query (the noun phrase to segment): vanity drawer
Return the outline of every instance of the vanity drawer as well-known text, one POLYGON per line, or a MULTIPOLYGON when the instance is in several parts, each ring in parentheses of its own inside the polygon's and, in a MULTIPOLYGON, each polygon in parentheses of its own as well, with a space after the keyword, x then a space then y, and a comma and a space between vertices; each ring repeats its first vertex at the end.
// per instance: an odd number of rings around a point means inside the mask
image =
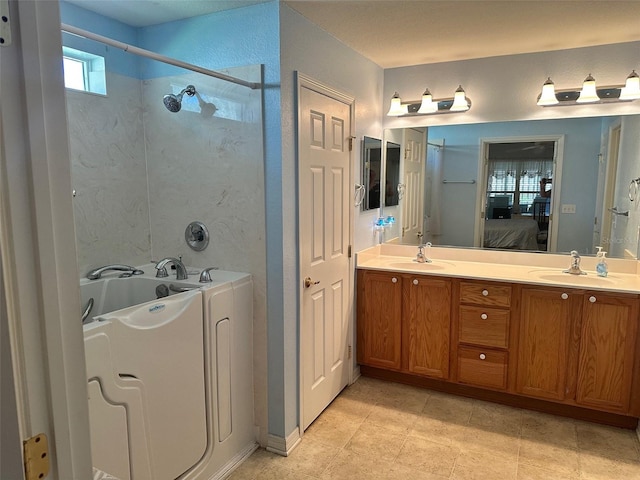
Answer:
POLYGON ((460 282, 460 302, 462 303, 502 307, 509 307, 511 303, 511 287, 503 285, 496 285, 488 283, 460 282))
POLYGON ((484 307, 464 306, 460 306, 459 314, 459 341, 464 343, 501 348, 508 348, 509 322, 510 314, 508 310, 504 310, 484 307))
POLYGON ((506 389, 507 385, 507 366, 508 354, 505 352, 486 349, 467 347, 458 347, 458 367, 457 378, 458 382, 473 385, 498 389, 506 389))

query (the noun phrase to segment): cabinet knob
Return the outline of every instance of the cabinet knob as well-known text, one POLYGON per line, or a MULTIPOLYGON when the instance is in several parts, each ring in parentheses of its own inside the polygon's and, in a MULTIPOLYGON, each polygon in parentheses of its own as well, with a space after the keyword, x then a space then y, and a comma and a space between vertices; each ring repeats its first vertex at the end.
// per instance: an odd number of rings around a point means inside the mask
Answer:
POLYGON ((392 277, 392 280, 391 278, 392 283, 397 283, 398 279, 396 277, 392 277))
POLYGON ((481 315, 481 319, 486 320, 488 317, 486 313, 482 313, 481 315))
POLYGON ((484 296, 488 296, 489 294, 488 290, 484 289, 482 292, 483 297, 484 296))
POLYGON ((594 303, 596 302, 596 297, 594 296, 590 296, 589 298, 589 302, 594 303))
POLYGON ((479 356, 480 360, 484 360, 486 359, 486 355, 483 353, 482 352, 479 356))
POLYGON ((564 300, 568 299, 568 294, 566 293, 562 293, 561 296, 562 299, 564 300))
POLYGON ((414 279, 413 282, 414 285, 418 285, 419 283, 418 279, 414 279))

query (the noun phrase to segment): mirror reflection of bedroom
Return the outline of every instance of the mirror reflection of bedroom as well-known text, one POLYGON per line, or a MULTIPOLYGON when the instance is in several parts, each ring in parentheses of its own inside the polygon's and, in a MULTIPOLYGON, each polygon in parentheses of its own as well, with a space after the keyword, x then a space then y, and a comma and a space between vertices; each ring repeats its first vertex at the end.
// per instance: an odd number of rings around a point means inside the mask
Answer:
POLYGON ((486 196, 485 201, 483 247, 488 248, 547 251, 547 245, 551 226, 550 219, 554 170, 554 162, 557 150, 555 141, 526 141, 528 142, 485 143, 486 172, 484 177, 486 181, 486 196))

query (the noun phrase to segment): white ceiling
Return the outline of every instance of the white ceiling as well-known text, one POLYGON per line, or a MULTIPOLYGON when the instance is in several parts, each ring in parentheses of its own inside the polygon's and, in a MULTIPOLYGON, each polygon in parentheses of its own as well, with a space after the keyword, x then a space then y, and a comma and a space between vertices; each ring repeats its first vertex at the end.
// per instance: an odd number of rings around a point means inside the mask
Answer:
MULTIPOLYGON (((640 0, 448 0, 283 0, 286 4, 359 53, 385 68, 523 53, 582 47, 640 40, 640 0)), ((264 2, 265 0, 68 0, 70 2, 133 26, 146 26, 264 2)))

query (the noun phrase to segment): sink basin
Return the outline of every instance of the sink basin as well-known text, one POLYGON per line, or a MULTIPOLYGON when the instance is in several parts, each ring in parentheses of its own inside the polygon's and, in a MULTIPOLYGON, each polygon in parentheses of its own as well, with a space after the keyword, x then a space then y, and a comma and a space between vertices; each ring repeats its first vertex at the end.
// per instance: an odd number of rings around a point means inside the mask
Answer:
POLYGON ((422 263, 410 261, 405 262, 398 262, 390 263, 389 266, 393 268, 405 269, 434 270, 439 270, 445 268, 445 265, 438 263, 422 263))
POLYGON ((580 275, 575 275, 554 271, 534 271, 528 272, 538 279, 552 282, 572 284, 588 286, 590 285, 595 286, 602 286, 613 285, 617 282, 609 277, 600 277, 594 274, 580 275))

